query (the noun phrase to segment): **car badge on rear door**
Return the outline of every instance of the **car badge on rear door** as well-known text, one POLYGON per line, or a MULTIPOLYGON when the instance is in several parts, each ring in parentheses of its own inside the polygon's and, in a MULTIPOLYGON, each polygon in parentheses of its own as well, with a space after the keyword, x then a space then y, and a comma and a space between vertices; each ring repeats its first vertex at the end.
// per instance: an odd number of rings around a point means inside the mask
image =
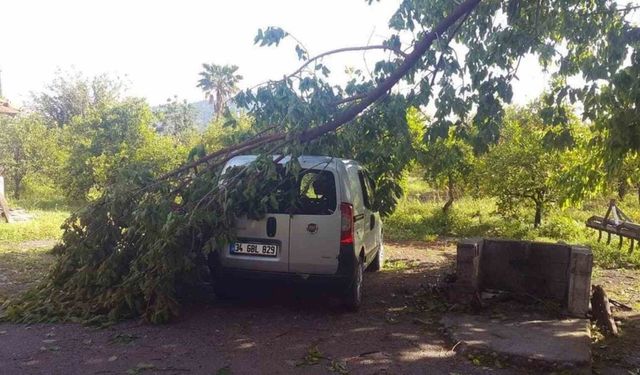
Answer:
POLYGON ((307 227, 307 231, 311 233, 311 234, 315 234, 318 230, 318 225, 314 223, 309 223, 307 227))

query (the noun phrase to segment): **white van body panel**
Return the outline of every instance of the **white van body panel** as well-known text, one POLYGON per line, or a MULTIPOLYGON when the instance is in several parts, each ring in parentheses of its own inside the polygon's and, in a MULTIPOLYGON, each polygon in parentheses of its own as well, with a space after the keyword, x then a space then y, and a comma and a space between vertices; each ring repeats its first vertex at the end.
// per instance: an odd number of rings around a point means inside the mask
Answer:
MULTIPOLYGON (((334 275, 338 269, 338 258, 340 251, 340 237, 341 221, 340 202, 348 203, 353 206, 354 224, 354 239, 353 250, 356 258, 364 253, 367 265, 373 258, 381 242, 381 222, 378 213, 368 212, 363 199, 363 188, 358 174, 363 168, 355 161, 324 156, 302 156, 298 159, 303 170, 312 170, 330 173, 333 177, 335 185, 335 210, 328 214, 293 214, 283 213, 267 214, 262 220, 237 219, 237 233, 238 241, 278 244, 279 250, 276 257, 269 257, 245 254, 240 255, 231 253, 230 244, 218 250, 218 257, 221 267, 232 269, 297 274, 304 276, 313 275, 334 275), (270 237, 267 232, 268 220, 276 223, 277 228, 274 235, 270 237), (375 216, 376 226, 372 231, 369 227, 371 214, 375 216)), ((225 167, 245 165, 255 160, 257 156, 250 155, 233 157, 225 167)), ((278 162, 284 165, 291 159, 287 156, 278 162)))

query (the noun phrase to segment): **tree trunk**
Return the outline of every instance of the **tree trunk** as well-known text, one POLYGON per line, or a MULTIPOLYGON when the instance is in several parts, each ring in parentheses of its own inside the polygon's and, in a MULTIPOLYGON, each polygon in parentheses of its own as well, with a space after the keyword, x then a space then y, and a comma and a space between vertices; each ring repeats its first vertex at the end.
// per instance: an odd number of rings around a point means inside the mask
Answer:
POLYGON ((638 184, 637 189, 638 202, 640 205, 640 184, 639 186, 638 184))
POLYGON ((454 201, 454 184, 453 180, 451 176, 448 176, 447 189, 447 200, 445 204, 442 209, 444 213, 447 213, 454 201))
POLYGON ((629 186, 626 181, 627 180, 621 179, 620 180, 618 183, 618 196, 620 200, 623 200, 626 195, 628 191, 629 186))
POLYGON ((13 178, 14 182, 14 196, 16 200, 19 200, 21 196, 22 188, 23 188, 22 185, 23 177, 19 177, 17 176, 13 178))
POLYGON ((534 228, 538 228, 540 226, 542 218, 543 203, 541 201, 537 201, 536 203, 535 212, 534 224, 534 228))

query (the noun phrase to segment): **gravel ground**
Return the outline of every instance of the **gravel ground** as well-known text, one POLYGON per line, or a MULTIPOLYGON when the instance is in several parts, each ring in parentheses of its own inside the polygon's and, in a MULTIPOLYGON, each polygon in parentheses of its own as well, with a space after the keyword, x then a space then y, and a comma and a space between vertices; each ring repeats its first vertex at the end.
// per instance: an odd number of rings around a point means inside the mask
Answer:
MULTIPOLYGON (((444 339, 438 322, 442 314, 440 301, 425 292, 430 284, 452 270, 455 256, 453 247, 438 243, 387 244, 388 264, 383 272, 365 273, 363 306, 358 313, 346 313, 337 299, 320 288, 270 284, 255 285, 252 291, 233 301, 217 301, 206 287, 194 292, 201 302, 186 305, 180 318, 168 325, 152 325, 137 321, 127 321, 102 330, 75 324, 43 324, 25 325, 0 323, 0 374, 201 374, 218 375, 241 374, 454 374, 521 374, 524 370, 483 367, 452 351, 453 344, 444 339)), ((604 284, 612 296, 634 307, 632 312, 617 312, 622 320, 623 334, 620 338, 599 340, 594 345, 594 374, 640 374, 639 344, 640 328, 638 291, 639 270, 599 270, 593 282, 604 284)), ((42 258, 24 263, 22 251, 5 254, 5 268, 0 264, 0 273, 9 277, 4 284, 0 281, 0 292, 10 295, 25 290, 42 272, 38 267, 45 269, 50 260, 44 252, 36 253, 42 258), (10 268, 11 262, 30 265, 19 272, 10 268), (17 274, 10 277, 4 268, 17 274)))
POLYGON ((125 322, 105 329, 97 329, 75 324, 38 324, 32 325, 0 324, 0 374, 292 374, 468 374, 492 372, 509 373, 510 371, 478 367, 451 351, 451 345, 442 339, 435 314, 431 320, 429 310, 417 312, 413 305, 417 291, 452 267, 453 252, 437 246, 387 245, 390 268, 383 272, 365 274, 364 305, 358 313, 346 313, 338 301, 317 288, 296 288, 286 285, 258 285, 253 292, 233 301, 215 301, 186 306, 180 319, 168 325, 156 326, 134 321, 125 322))

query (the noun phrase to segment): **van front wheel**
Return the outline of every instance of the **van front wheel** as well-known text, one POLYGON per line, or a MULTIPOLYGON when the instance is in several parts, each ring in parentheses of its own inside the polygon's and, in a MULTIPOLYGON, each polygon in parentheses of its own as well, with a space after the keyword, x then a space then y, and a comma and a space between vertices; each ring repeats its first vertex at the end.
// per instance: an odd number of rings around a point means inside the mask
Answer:
POLYGON ((344 297, 344 303, 347 309, 351 311, 356 311, 360 308, 362 297, 362 285, 364 268, 364 264, 361 258, 358 258, 358 262, 356 263, 353 276, 349 284, 344 297))

